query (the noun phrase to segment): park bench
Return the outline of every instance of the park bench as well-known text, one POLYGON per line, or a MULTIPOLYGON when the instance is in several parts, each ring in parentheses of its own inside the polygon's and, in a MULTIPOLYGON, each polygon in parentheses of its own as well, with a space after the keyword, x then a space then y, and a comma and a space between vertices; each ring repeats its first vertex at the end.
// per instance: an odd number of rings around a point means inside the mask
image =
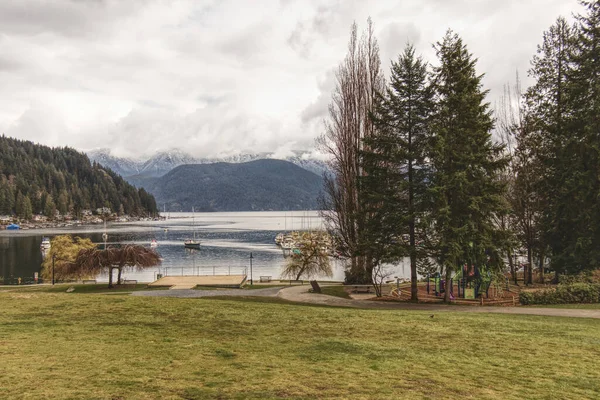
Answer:
POLYGON ((94 279, 89 279, 87 280, 82 280, 82 283, 85 284, 97 284, 97 281, 94 279))
POLYGON ((371 286, 369 285, 354 285, 352 288, 352 293, 371 293, 371 286))
POLYGON ((138 281, 136 280, 124 280, 122 281, 123 285, 126 285, 133 286, 137 285, 138 281))
POLYGON ((317 281, 315 280, 311 280, 310 283, 312 287, 312 292, 315 293, 321 293, 321 289, 317 281))
POLYGON ((299 284, 303 285, 303 281, 301 280, 289 280, 290 287, 293 284, 299 284))
POLYGON ((260 276, 260 282, 271 282, 271 276, 260 276))

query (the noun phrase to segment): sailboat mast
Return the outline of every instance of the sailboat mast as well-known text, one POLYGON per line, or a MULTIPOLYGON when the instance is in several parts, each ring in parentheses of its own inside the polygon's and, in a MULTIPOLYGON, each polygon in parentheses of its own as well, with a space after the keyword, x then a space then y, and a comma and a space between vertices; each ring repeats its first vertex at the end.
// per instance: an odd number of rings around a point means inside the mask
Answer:
POLYGON ((194 207, 192 207, 192 211, 193 229, 193 237, 195 241, 196 239, 195 222, 195 214, 194 207))

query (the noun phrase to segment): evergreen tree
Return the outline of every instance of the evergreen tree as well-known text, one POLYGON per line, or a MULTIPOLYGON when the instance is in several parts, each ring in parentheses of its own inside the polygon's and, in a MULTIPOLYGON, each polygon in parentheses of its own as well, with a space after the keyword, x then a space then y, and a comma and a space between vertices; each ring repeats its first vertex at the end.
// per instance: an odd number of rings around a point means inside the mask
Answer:
POLYGON ((571 208, 562 224, 555 224, 553 234, 563 240, 562 245, 557 247, 553 259, 557 269, 569 272, 577 272, 600 268, 600 209, 598 200, 600 196, 600 39, 600 1, 581 1, 587 13, 577 16, 577 29, 571 51, 573 68, 568 77, 568 109, 572 116, 569 121, 568 130, 561 135, 566 146, 562 147, 567 151, 557 153, 566 157, 557 159, 557 167, 568 169, 561 174, 564 178, 562 196, 557 201, 557 209, 571 208), (561 225, 573 228, 571 237, 561 232, 557 235, 561 225))
POLYGON ((417 245, 417 238, 422 235, 425 218, 425 196, 429 170, 426 161, 430 139, 429 123, 433 107, 433 90, 428 81, 427 65, 420 57, 416 57, 413 45, 407 45, 397 62, 392 62, 390 84, 373 116, 378 134, 366 140, 364 190, 367 194, 365 207, 372 215, 369 222, 366 246, 379 246, 378 250, 387 253, 385 261, 394 262, 408 255, 411 263, 411 297, 413 301, 418 300, 417 277, 417 261, 425 256, 417 245))
POLYGON ((54 202, 52 198, 52 196, 48 196, 46 202, 44 211, 44 215, 53 220, 56 214, 56 207, 54 202))
MULTIPOLYGON (((581 171, 580 139, 573 134, 573 103, 570 86, 573 72, 574 30, 564 18, 558 18, 554 25, 544 34, 542 43, 532 61, 532 67, 529 73, 537 82, 526 91, 525 98, 527 111, 526 123, 529 133, 519 146, 519 150, 527 159, 523 158, 524 162, 531 164, 539 178, 534 180, 529 190, 525 188, 522 194, 540 202, 541 224, 541 241, 550 247, 553 268, 558 272, 574 267, 573 258, 579 237, 578 228, 580 209, 574 204, 577 200, 573 195, 582 182, 577 171, 581 171)), ((528 264, 532 267, 532 250, 528 247, 528 264)), ((528 284, 532 279, 531 272, 533 268, 529 268, 528 284)))
POLYGON ((23 199, 23 203, 20 217, 26 220, 30 220, 32 217, 32 205, 29 196, 24 196, 23 199))
POLYGON ((107 200, 110 208, 117 211, 122 203, 128 214, 133 215, 153 214, 157 211, 154 197, 145 192, 139 191, 113 172, 98 165, 93 166, 85 155, 69 148, 52 148, 25 141, 0 136, 0 190, 2 201, 0 212, 4 215, 22 215, 23 196, 28 196, 34 213, 47 212, 46 202, 50 197, 63 215, 72 210, 77 214, 83 209, 95 209, 104 205, 107 200), (143 203, 141 197, 146 198, 143 203))
MULTIPOLYGON (((434 137, 430 155, 433 169, 431 191, 433 199, 432 219, 435 230, 435 246, 437 259, 445 272, 446 282, 451 282, 452 273, 464 265, 482 267, 501 266, 499 252, 501 235, 493 219, 506 211, 503 195, 504 188, 498 177, 499 171, 506 166, 507 160, 501 156, 503 147, 493 143, 491 133, 494 123, 489 106, 485 101, 487 91, 482 89, 482 75, 477 75, 475 68, 476 61, 458 36, 449 30, 445 37, 435 47, 440 65, 434 69, 437 107, 432 126, 434 137)), ((450 301, 450 290, 445 291, 445 300, 450 301)))
POLYGON ((23 214, 24 202, 24 197, 20 190, 19 192, 18 190, 15 202, 15 214, 19 217, 21 218, 23 214))

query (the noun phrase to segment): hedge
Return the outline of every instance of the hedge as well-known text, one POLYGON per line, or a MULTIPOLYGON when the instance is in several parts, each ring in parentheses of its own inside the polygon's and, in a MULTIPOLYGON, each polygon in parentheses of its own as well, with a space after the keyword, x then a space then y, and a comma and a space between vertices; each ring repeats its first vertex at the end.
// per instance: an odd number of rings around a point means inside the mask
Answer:
POLYGON ((575 282, 567 284, 560 284, 555 288, 533 291, 522 291, 519 296, 520 303, 524 305, 547 304, 561 304, 584 303, 596 303, 600 302, 600 284, 596 283, 575 282))

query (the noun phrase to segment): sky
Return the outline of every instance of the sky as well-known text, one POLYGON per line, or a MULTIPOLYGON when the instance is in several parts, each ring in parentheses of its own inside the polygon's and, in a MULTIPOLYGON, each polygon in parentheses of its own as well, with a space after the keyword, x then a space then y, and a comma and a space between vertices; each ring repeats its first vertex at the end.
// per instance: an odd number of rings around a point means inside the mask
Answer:
POLYGON ((571 15, 582 10, 576 0, 256 0, 252 1, 54 0, 0 0, 0 133, 52 146, 70 146, 82 150, 109 148, 114 155, 137 158, 177 147, 197 157, 224 156, 249 152, 275 152, 283 156, 291 150, 314 149, 314 139, 321 134, 335 82, 335 72, 346 53, 351 25, 355 20, 362 31, 369 16, 373 20, 386 76, 392 59, 397 59, 408 41, 433 65, 437 64, 432 44, 440 40, 448 28, 458 33, 478 60, 478 73, 485 73, 484 84, 492 104, 501 96, 504 84, 514 82, 517 71, 527 87, 529 63, 544 32, 561 15, 571 19, 571 15))

